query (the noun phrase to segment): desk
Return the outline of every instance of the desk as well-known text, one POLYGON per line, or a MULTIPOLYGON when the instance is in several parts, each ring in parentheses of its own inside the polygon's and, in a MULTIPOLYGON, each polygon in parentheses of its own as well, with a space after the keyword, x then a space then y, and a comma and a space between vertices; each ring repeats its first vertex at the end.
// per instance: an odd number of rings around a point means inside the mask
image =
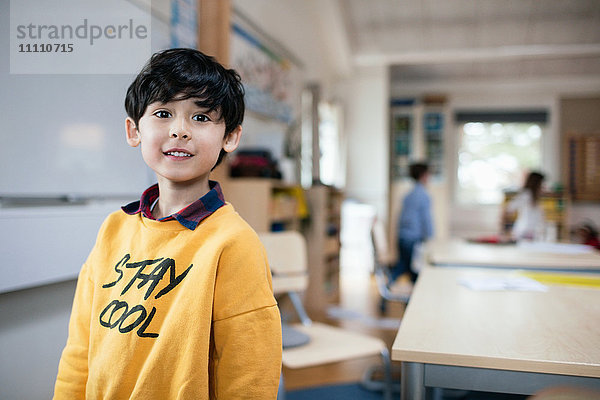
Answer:
POLYGON ((438 266, 464 266, 510 268, 556 270, 590 272, 600 272, 600 252, 594 250, 586 251, 578 251, 581 247, 563 244, 526 243, 522 244, 490 244, 472 243, 465 240, 452 240, 448 241, 440 241, 428 242, 424 250, 429 263, 438 266))
POLYGON ((517 273, 514 269, 436 268, 428 266, 421 271, 392 349, 392 360, 402 361, 402 400, 425 399, 433 394, 433 387, 507 393, 532 394, 548 386, 569 385, 600 389, 600 289, 564 286, 549 286, 546 292, 520 291, 473 291, 459 284, 457 279, 472 276, 505 277, 517 273))

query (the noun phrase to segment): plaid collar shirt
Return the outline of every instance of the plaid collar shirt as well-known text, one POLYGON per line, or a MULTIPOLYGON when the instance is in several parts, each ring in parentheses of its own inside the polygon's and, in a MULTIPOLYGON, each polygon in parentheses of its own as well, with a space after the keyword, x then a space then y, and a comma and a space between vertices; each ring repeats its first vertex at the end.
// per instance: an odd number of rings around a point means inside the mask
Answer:
MULTIPOLYGON (((182 225, 190 230, 194 230, 202 220, 206 218, 219 208, 225 204, 224 196, 219 184, 214 181, 209 181, 209 185, 210 191, 199 199, 178 212, 163 218, 158 219, 158 221, 167 221, 176 220, 182 225)), ((152 215, 152 207, 158 199, 159 195, 158 183, 145 190, 140 199, 122 207, 122 210, 129 215, 133 215, 141 212, 144 217, 151 219, 155 219, 152 215)))

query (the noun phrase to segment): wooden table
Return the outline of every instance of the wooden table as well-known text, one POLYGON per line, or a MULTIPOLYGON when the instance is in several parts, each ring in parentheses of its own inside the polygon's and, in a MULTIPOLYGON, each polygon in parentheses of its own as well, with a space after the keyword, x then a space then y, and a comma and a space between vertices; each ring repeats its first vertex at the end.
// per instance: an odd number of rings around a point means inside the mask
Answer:
POLYGON ((419 276, 392 349, 392 360, 402 361, 402 400, 429 399, 437 388, 445 388, 507 393, 531 394, 550 386, 567 385, 600 389, 600 289, 596 287, 549 286, 546 292, 524 291, 474 291, 458 283, 458 279, 469 277, 505 278, 520 272, 506 269, 446 268, 425 267, 419 276))
POLYGON ((555 243, 491 244, 474 243, 463 240, 451 240, 431 242, 427 243, 424 250, 428 263, 438 266, 465 266, 557 270, 588 272, 600 272, 600 252, 590 248, 589 251, 582 250, 584 246, 555 243))

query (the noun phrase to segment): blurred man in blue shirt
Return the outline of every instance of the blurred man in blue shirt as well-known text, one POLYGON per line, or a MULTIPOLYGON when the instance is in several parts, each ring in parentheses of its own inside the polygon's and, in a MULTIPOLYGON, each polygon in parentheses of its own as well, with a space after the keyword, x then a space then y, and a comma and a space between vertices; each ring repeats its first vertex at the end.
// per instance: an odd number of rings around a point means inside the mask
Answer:
POLYGON ((433 233, 432 219, 431 214, 431 199, 425 188, 429 175, 429 169, 427 163, 415 163, 410 166, 409 172, 411 177, 415 182, 413 189, 405 196, 397 228, 399 259, 397 264, 392 271, 392 281, 409 271, 411 280, 414 284, 417 278, 417 273, 411 269, 415 245, 422 243, 431 237, 433 233))

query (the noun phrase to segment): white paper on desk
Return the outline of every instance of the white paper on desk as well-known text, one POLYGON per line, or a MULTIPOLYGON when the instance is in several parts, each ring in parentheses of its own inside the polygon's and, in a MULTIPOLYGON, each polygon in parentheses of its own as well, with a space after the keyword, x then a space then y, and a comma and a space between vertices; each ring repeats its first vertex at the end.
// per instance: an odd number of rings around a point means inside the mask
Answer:
POLYGON ((459 278, 458 282, 462 285, 472 290, 483 291, 501 291, 505 290, 526 291, 547 291, 547 287, 535 280, 525 277, 488 277, 490 276, 480 277, 474 276, 472 277, 467 277, 459 278))
POLYGON ((538 242, 526 242, 520 242, 516 245, 519 249, 536 252, 543 252, 555 254, 580 254, 593 253, 594 251, 593 247, 588 245, 567 243, 538 242))

